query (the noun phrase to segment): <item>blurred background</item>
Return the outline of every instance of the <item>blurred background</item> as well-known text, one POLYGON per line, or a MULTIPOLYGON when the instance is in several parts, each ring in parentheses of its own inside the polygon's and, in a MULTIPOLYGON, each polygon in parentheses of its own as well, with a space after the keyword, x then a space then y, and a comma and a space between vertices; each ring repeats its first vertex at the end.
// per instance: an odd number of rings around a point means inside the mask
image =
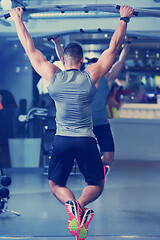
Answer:
MULTIPOLYGON (((43 80, 32 68, 28 58, 17 37, 15 26, 14 22, 9 18, 8 19, 0 18, 0 115, 0 164, 4 167, 45 167, 45 154, 48 154, 52 140, 52 134, 55 133, 55 118, 56 112, 53 101, 50 98, 44 85, 43 80)), ((116 159, 122 160, 160 160, 160 155, 159 144, 160 138, 159 134, 160 126, 160 31, 159 26, 160 18, 160 14, 156 17, 144 16, 146 17, 134 16, 128 25, 127 35, 133 37, 133 40, 126 60, 124 69, 118 79, 120 84, 117 87, 117 99, 121 99, 122 105, 118 112, 118 118, 110 120, 115 139, 116 149, 116 159)), ((59 64, 53 43, 47 40, 48 37, 60 35, 63 47, 70 42, 75 41, 81 44, 84 50, 84 66, 89 58, 98 57, 108 47, 111 37, 119 22, 119 13, 96 11, 83 12, 79 11, 59 12, 27 13, 27 10, 24 15, 24 21, 28 30, 33 38, 36 48, 42 51, 48 60, 54 63, 59 64)), ((0 12, 8 11, 8 9, 16 6, 29 7, 40 7, 48 4, 63 5, 68 4, 72 6, 80 3, 78 1, 42 0, 0 0, 0 12)), ((150 10, 160 10, 160 0, 143 0, 139 1, 127 0, 115 0, 114 4, 126 4, 138 9, 144 8, 150 10)), ((106 0, 104 1, 88 0, 86 4, 108 4, 114 2, 106 0)), ((123 44, 115 60, 117 60, 123 47, 123 44)), ((86 1, 82 0, 80 4, 85 5, 86 1)))

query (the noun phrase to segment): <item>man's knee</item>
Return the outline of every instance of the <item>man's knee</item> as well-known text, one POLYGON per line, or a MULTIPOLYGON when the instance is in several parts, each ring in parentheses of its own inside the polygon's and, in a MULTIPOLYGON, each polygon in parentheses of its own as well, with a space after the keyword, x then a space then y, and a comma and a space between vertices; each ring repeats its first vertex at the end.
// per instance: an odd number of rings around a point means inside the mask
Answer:
POLYGON ((105 179, 101 180, 98 182, 99 186, 102 190, 103 191, 105 181, 103 180, 105 179))
POLYGON ((98 183, 99 188, 101 193, 103 192, 105 182, 104 179, 102 181, 101 179, 98 183))
POLYGON ((55 195, 57 188, 64 187, 66 186, 66 183, 60 183, 58 184, 56 183, 51 180, 49 180, 49 185, 52 193, 55 195))
POLYGON ((51 180, 49 180, 49 184, 51 192, 54 194, 55 194, 56 187, 56 183, 51 180))
POLYGON ((105 165, 109 165, 113 162, 114 158, 114 152, 103 152, 102 161, 104 166, 105 165))
POLYGON ((100 189, 98 190, 102 192, 104 187, 104 182, 105 184, 104 180, 102 180, 92 183, 88 183, 88 185, 90 185, 97 186, 97 188, 100 189))

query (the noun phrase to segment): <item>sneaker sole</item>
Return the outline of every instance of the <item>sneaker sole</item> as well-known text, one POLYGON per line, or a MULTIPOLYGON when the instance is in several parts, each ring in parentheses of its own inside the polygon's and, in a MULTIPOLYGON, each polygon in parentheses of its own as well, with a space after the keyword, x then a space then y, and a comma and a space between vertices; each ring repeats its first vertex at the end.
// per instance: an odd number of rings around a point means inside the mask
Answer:
POLYGON ((72 235, 77 235, 79 232, 78 218, 77 213, 75 210, 76 208, 76 206, 75 202, 71 201, 67 201, 65 204, 65 207, 67 212, 69 216, 68 223, 67 222, 68 229, 72 235))
POLYGON ((94 211, 89 209, 85 212, 85 213, 83 217, 82 222, 80 228, 79 236, 77 237, 79 237, 78 240, 85 240, 87 238, 88 234, 88 226, 92 219, 94 215, 94 211))

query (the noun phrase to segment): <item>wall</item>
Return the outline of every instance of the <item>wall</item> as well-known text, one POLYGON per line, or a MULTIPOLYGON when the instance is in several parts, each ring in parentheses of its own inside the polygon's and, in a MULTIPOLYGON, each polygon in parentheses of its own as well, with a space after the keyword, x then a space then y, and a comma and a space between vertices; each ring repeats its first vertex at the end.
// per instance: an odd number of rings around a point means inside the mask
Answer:
MULTIPOLYGON (((20 99, 26 99, 27 101, 27 112, 32 106, 32 85, 33 87, 32 78, 32 69, 29 61, 27 56, 25 54, 24 56, 24 51, 20 43, 14 40, 10 41, 5 38, 0 37, 0 55, 1 53, 0 62, 0 90, 7 90, 11 92, 14 97, 17 104, 19 107, 19 103, 20 99)), ((0 164, 4 167, 10 167, 10 158, 9 147, 6 141, 4 142, 3 140, 3 144, 0 144, 0 164)), ((2 136, 3 135, 1 131, 0 133, 0 140, 2 136)), ((7 119, 7 123, 8 121, 10 119, 7 119)))
POLYGON ((111 119, 110 122, 112 129, 115 141, 116 148, 115 159, 116 160, 140 160, 159 161, 160 159, 160 120, 158 119, 111 119))
POLYGON ((11 41, 5 41, 5 39, 0 39, 0 50, 1 54, 0 63, 0 89, 3 89, 8 90, 12 93, 15 98, 17 104, 19 104, 19 100, 24 98, 27 99, 28 104, 27 104, 29 109, 30 109, 32 102, 32 70, 28 57, 24 54, 24 50, 19 42, 11 41))
POLYGON ((160 119, 160 104, 159 102, 156 104, 148 104, 144 103, 144 104, 139 103, 135 104, 129 103, 122 104, 121 108, 118 110, 118 114, 120 118, 127 118, 132 119, 130 118, 139 119, 160 119))

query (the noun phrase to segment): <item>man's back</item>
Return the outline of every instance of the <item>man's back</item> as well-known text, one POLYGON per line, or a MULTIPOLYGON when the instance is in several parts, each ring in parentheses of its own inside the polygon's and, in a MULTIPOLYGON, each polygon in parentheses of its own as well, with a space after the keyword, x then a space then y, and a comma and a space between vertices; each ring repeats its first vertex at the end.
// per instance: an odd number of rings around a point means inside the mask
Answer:
POLYGON ((107 80, 104 76, 100 81, 98 86, 97 91, 92 103, 92 111, 93 125, 95 126, 104 125, 108 123, 108 117, 106 109, 107 98, 110 91, 110 89, 108 85, 107 80))
POLYGON ((57 71, 52 80, 48 88, 49 93, 53 99, 54 99, 57 111, 56 113, 57 135, 70 136, 93 136, 92 129, 91 106, 92 100, 96 92, 95 86, 90 76, 87 71, 81 71, 74 69, 66 71, 57 71))

